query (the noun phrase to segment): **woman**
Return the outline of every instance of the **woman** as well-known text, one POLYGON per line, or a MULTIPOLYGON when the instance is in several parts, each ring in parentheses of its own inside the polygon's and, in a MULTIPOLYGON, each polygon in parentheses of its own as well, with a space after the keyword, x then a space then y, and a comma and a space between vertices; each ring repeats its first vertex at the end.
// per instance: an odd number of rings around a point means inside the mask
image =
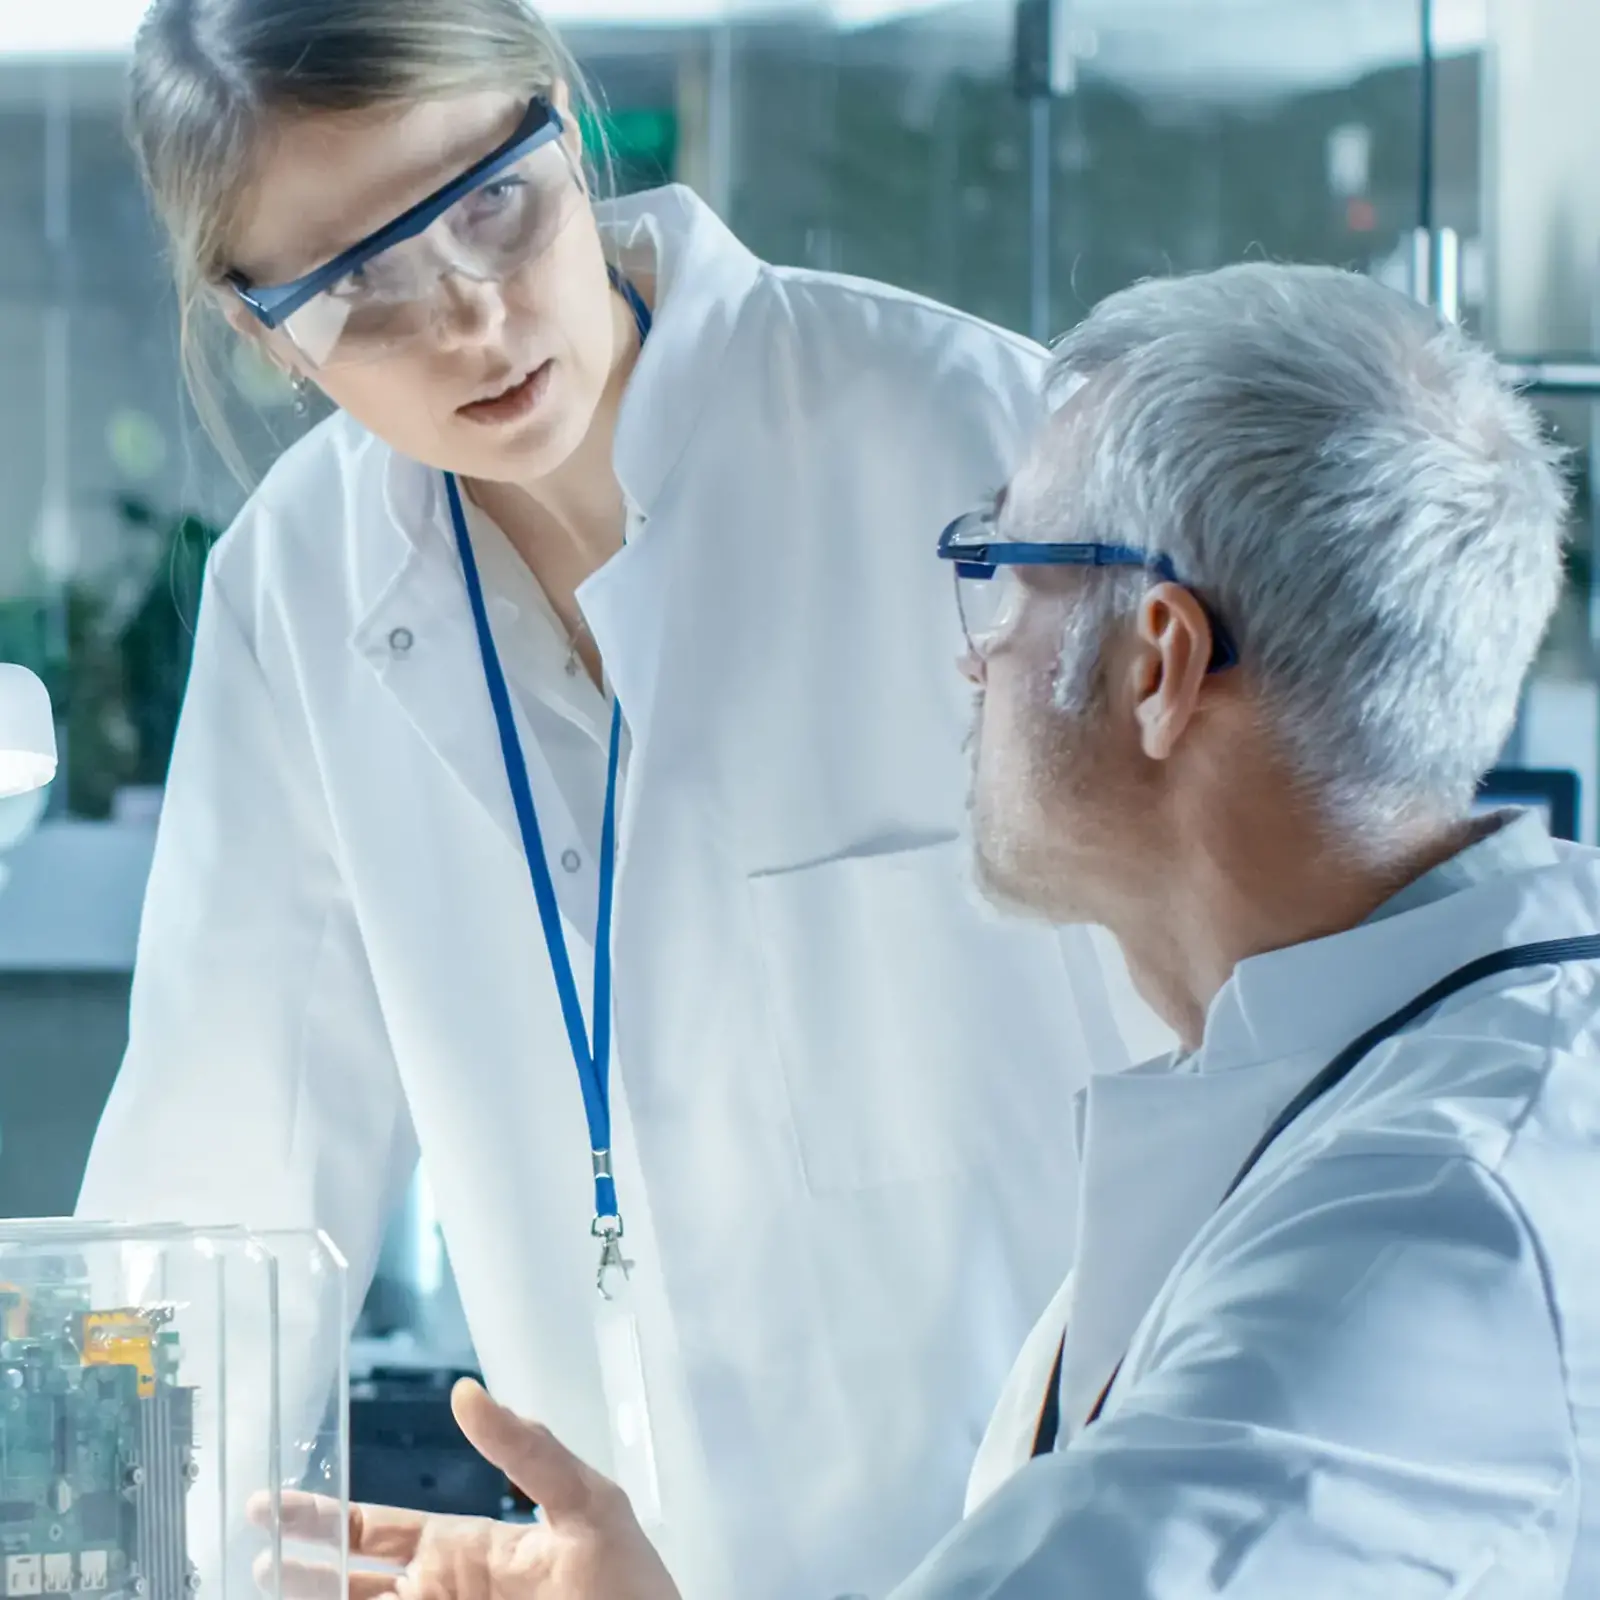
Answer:
MULTIPOLYGON (((578 73, 521 0, 157 0, 133 64, 133 127, 154 201, 170 232, 191 339, 212 308, 339 412, 279 461, 212 558, 141 940, 128 1055, 93 1152, 79 1211, 326 1228, 366 1283, 385 1221, 421 1148, 481 1363, 499 1393, 620 1476, 696 1596, 881 1590, 948 1524, 995 1390, 1069 1254, 1075 1188, 1063 1060, 1114 1068, 1125 1059, 1097 956, 1085 941, 991 926, 968 904, 962 846, 964 706, 948 667, 960 637, 948 580, 926 556, 930 533, 1001 483, 1038 415, 1039 351, 955 313, 882 287, 764 266, 683 189, 594 204, 577 127, 578 73)), ((293 1415, 321 1402, 327 1371, 306 1357, 286 1390, 293 1415)))

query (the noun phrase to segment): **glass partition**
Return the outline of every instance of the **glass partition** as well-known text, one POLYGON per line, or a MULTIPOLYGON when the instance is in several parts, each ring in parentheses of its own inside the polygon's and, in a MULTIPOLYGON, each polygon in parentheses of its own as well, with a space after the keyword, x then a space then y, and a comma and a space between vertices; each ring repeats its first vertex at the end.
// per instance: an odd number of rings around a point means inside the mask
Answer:
MULTIPOLYGON (((1047 67, 1018 46, 1030 36, 1028 0, 970 0, 871 28, 746 26, 731 39, 731 219, 743 238, 772 259, 876 277, 934 295, 979 315, 1047 339, 1112 290, 1153 273, 1207 268, 1249 256, 1328 261, 1406 272, 1419 215, 1421 18, 1416 4, 1367 5, 1358 0, 1080 0, 1054 8, 1047 67), (1053 85, 1054 95, 1028 97, 1028 87, 1053 85)), ((1453 57, 1447 70, 1465 84, 1448 98, 1452 111, 1473 94, 1475 61, 1453 57)), ((1450 171, 1470 157, 1451 144, 1450 171)))
POLYGON ((317 1371, 304 1323, 321 1312, 342 1311, 344 1264, 317 1235, 282 1233, 267 1238, 229 1227, 129 1226, 48 1220, 0 1223, 0 1480, 6 1512, 3 1575, 6 1595, 99 1594, 110 1600, 282 1597, 286 1520, 340 1593, 347 1564, 346 1427, 342 1354, 319 1376, 335 1380, 331 1397, 310 1394, 297 1375, 317 1371))
MULTIPOLYGON (((1153 272, 1207 267, 1249 255, 1345 262, 1404 275, 1419 217, 1419 14, 1416 5, 1334 0, 1056 0, 1054 98, 1026 99, 1027 61, 1017 47, 1035 0, 960 0, 956 3, 700 7, 722 24, 648 27, 636 6, 615 26, 573 25, 569 37, 599 87, 624 189, 677 178, 698 188, 757 252, 779 262, 861 274, 928 293, 990 320, 1047 338, 1111 290, 1153 272)), ((202 562, 242 494, 184 402, 162 247, 141 198, 121 128, 121 61, 105 56, 5 57, 0 39, 0 653, 42 672, 60 709, 63 774, 51 799, 53 815, 147 826, 158 802, 185 676, 202 562)), ((1463 239, 1475 238, 1476 57, 1440 59, 1436 188, 1463 239)), ((227 366, 230 407, 250 467, 262 469, 297 429, 282 378, 243 350, 227 366)))

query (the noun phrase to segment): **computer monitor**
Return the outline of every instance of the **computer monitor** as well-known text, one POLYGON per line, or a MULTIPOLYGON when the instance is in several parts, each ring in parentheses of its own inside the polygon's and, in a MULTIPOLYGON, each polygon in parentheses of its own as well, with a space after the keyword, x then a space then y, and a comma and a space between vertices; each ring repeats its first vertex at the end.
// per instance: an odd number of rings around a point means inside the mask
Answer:
POLYGON ((1565 769, 1500 768, 1489 773, 1479 786, 1475 811, 1487 812, 1517 805, 1542 812, 1552 837, 1575 842, 1578 836, 1579 782, 1577 772, 1565 769))

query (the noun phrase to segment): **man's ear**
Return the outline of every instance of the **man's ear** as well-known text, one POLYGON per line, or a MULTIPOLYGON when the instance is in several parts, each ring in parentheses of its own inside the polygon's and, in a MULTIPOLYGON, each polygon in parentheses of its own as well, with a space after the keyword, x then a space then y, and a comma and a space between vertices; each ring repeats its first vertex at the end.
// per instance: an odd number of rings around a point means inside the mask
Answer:
POLYGON ((1139 609, 1137 632, 1139 648, 1135 687, 1135 714, 1145 755, 1152 760, 1169 759, 1195 715, 1212 655, 1213 632, 1204 608, 1192 592, 1176 583, 1157 584, 1144 596, 1139 609))

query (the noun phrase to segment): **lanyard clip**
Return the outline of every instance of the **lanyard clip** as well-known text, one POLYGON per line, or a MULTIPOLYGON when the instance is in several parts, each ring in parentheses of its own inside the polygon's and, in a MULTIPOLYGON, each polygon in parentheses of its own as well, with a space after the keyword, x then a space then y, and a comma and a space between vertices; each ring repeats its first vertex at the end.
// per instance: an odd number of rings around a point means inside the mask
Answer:
POLYGON ((609 1302, 617 1298, 612 1287, 615 1274, 620 1274, 625 1286, 636 1263, 624 1256, 621 1244, 624 1230, 620 1215, 596 1216, 590 1232, 602 1242, 595 1284, 601 1298, 609 1302))

